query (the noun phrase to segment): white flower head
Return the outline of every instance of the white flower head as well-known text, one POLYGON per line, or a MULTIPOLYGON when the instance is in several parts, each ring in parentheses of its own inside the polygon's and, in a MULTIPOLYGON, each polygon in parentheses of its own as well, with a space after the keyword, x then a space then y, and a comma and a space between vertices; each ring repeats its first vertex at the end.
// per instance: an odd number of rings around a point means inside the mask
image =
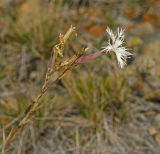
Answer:
POLYGON ((124 67, 126 64, 127 58, 128 58, 132 55, 133 55, 132 53, 128 52, 128 49, 127 48, 123 46, 124 40, 124 31, 123 29, 119 29, 118 27, 117 32, 117 34, 115 35, 110 28, 107 28, 106 30, 110 37, 109 42, 108 40, 108 45, 103 48, 106 49, 108 51, 114 51, 116 55, 118 63, 120 67, 120 68, 124 68, 124 67))

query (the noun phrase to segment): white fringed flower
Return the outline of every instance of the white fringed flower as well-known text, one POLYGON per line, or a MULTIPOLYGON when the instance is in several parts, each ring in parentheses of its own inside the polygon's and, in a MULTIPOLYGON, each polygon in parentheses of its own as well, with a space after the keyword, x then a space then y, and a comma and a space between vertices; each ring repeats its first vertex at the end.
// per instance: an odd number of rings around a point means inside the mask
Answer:
POLYGON ((120 67, 120 68, 124 68, 124 67, 126 64, 127 58, 128 58, 132 55, 133 55, 132 53, 128 52, 128 49, 122 46, 124 42, 124 31, 123 29, 119 29, 118 27, 117 34, 115 35, 110 28, 107 28, 106 30, 109 35, 111 39, 108 41, 108 45, 105 47, 103 48, 106 49, 108 51, 114 51, 116 55, 118 63, 120 67))

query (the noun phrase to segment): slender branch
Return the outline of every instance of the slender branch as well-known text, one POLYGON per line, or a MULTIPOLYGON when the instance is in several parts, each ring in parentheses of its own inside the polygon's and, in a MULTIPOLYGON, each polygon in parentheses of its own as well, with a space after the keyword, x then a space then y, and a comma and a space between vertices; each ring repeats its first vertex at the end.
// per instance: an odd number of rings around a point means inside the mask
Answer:
POLYGON ((52 56, 50 61, 48 67, 45 77, 44 82, 41 89, 39 94, 37 96, 30 104, 26 110, 24 114, 21 119, 20 118, 16 126, 12 128, 7 137, 4 145, 5 149, 7 149, 17 133, 21 130, 22 130, 25 125, 27 124, 34 112, 38 110, 40 105, 40 101, 39 101, 48 89, 59 80, 61 79, 64 74, 74 66, 75 61, 82 56, 83 53, 76 56, 73 60, 69 62, 67 66, 65 66, 66 68, 61 71, 61 67, 62 68, 64 67, 58 66, 59 70, 58 70, 60 74, 59 75, 55 80, 51 81, 51 76, 54 72, 55 71, 56 73, 56 70, 54 70, 55 66, 55 58, 53 58, 56 54, 57 57, 56 58, 59 58, 62 62, 62 60, 58 54, 63 52, 64 48, 64 45, 71 35, 75 30, 75 29, 76 28, 71 26, 64 36, 62 35, 60 35, 59 42, 59 44, 54 46, 52 56))
POLYGON ((85 62, 93 59, 101 56, 104 54, 106 54, 108 51, 105 49, 98 51, 88 55, 80 58, 78 59, 77 60, 75 63, 76 64, 84 63, 85 62))

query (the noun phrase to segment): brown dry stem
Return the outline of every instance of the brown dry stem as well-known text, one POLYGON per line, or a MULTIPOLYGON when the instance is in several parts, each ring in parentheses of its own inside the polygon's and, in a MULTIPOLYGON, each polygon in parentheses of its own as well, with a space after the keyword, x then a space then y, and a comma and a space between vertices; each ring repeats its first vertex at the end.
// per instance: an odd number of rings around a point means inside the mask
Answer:
POLYGON ((20 120, 18 121, 16 126, 12 128, 9 134, 6 139, 4 147, 7 149, 13 140, 16 134, 22 130, 24 126, 28 123, 32 116, 34 112, 38 110, 41 104, 40 100, 47 90, 54 84, 63 77, 65 73, 73 67, 77 59, 81 57, 84 54, 85 50, 69 59, 63 62, 62 59, 64 47, 65 44, 70 37, 73 32, 75 31, 75 27, 73 27, 71 26, 64 36, 60 34, 59 39, 59 43, 53 47, 51 60, 48 66, 48 69, 45 76, 44 82, 40 91, 40 92, 35 99, 31 102, 29 106, 26 110, 24 114, 20 120), (59 74, 57 78, 53 80, 51 75, 54 74, 55 71, 58 71, 59 74))

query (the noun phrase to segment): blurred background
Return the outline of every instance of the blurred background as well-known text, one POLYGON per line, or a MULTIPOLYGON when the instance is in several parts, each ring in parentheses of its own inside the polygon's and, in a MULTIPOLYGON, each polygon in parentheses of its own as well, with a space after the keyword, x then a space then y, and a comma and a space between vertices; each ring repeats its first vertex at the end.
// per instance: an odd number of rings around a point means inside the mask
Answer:
POLYGON ((112 154, 160 154, 160 49, 160 0, 53 0, 0 0, 0 144, 2 145, 4 136, 7 135, 12 126, 15 122, 24 112, 30 102, 38 93, 41 86, 46 70, 52 47, 58 42, 58 37, 60 33, 64 34, 71 25, 76 26, 77 32, 70 40, 65 49, 66 56, 69 57, 84 47, 88 47, 90 52, 94 52, 106 45, 108 38, 105 30, 108 26, 114 30, 118 27, 125 28, 125 37, 126 45, 134 55, 128 62, 127 66, 124 70, 119 69, 115 55, 111 53, 107 55, 78 66, 64 76, 64 78, 48 91, 41 101, 44 105, 36 114, 24 130, 17 136, 8 153, 15 154, 112 154))

